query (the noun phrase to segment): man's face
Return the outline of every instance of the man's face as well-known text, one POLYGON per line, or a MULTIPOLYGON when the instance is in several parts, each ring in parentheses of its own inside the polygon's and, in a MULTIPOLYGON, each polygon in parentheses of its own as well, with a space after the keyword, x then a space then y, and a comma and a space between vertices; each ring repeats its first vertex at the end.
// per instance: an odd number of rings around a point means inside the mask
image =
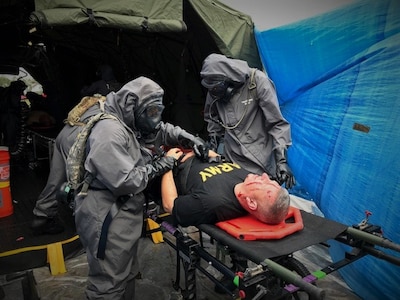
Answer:
POLYGON ((263 173, 262 175, 250 174, 245 178, 244 183, 245 188, 250 194, 254 194, 259 192, 259 191, 263 193, 269 201, 274 201, 277 199, 278 193, 281 188, 281 187, 278 182, 274 181, 276 180, 271 180, 267 174, 263 173))

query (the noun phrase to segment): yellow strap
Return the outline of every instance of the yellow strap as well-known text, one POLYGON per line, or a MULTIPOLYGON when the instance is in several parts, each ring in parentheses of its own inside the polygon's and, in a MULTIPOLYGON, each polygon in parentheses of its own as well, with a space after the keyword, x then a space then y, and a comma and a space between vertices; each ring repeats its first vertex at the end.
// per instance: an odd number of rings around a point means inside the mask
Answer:
POLYGON ((61 242, 51 244, 47 245, 47 262, 49 263, 50 267, 51 274, 54 275, 62 274, 66 272, 66 270, 63 252, 62 246, 61 242))
POLYGON ((156 244, 163 242, 164 242, 163 237, 160 227, 160 225, 153 220, 149 218, 147 218, 147 230, 153 230, 160 229, 159 231, 154 231, 156 232, 151 233, 152 241, 156 244))
MULTIPOLYGON (((38 246, 33 246, 22 248, 12 250, 0 253, 0 257, 4 257, 30 251, 33 251, 47 249, 47 245, 40 245, 38 246)), ((62 244, 66 244, 76 240, 79 239, 79 236, 77 235, 71 238, 60 242, 62 244)))

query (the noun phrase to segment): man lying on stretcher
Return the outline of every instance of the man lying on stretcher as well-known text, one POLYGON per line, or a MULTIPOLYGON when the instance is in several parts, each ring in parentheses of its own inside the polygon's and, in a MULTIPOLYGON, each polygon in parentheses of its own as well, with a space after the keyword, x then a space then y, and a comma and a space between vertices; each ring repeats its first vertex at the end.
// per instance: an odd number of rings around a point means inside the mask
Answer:
POLYGON ((203 162, 195 156, 193 152, 184 153, 178 147, 168 150, 168 156, 174 156, 179 163, 175 169, 164 174, 161 180, 161 188, 162 204, 165 211, 172 214, 175 223, 184 226, 196 226, 200 224, 210 224, 239 217, 249 213, 261 221, 270 224, 278 224, 284 220, 288 212, 290 200, 289 192, 266 174, 258 175, 250 173, 237 164, 228 162, 222 162, 218 153, 210 151, 209 156, 214 157, 215 162, 203 162))

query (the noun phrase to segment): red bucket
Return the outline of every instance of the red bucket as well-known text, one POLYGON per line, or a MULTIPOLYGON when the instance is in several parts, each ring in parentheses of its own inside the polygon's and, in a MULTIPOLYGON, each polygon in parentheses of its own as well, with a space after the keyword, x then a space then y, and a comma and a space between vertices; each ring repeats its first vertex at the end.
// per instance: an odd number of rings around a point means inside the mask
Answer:
POLYGON ((11 195, 10 184, 10 157, 9 152, 7 147, 0 147, 0 218, 8 216, 14 213, 11 195))

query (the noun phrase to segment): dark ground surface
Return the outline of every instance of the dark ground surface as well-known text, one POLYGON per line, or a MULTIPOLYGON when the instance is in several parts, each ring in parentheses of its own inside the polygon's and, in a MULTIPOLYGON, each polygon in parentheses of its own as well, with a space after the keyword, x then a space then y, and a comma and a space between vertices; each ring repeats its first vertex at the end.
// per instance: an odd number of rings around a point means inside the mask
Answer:
MULTIPOLYGON (((64 249, 65 261, 67 272, 59 275, 51 275, 46 259, 46 251, 29 251, 23 254, 0 257, 0 283, 5 293, 3 298, 0 291, 0 300, 36 299, 32 295, 37 294, 38 298, 51 300, 62 299, 84 299, 84 292, 88 270, 86 257, 77 240, 64 249), (24 291, 31 296, 24 295, 24 291)), ((44 245, 58 241, 63 241, 75 235, 73 219, 69 210, 66 206, 60 206, 60 215, 67 230, 63 233, 58 235, 34 236, 29 229, 29 225, 32 219, 32 210, 37 197, 47 181, 48 165, 47 160, 33 160, 29 154, 25 160, 11 162, 11 175, 10 182, 14 204, 14 214, 8 217, 0 218, 0 254, 35 245, 44 245)), ((140 239, 140 252, 141 278, 137 280, 136 298, 140 300, 152 300, 156 299, 167 300, 183 299, 181 292, 174 289, 173 284, 176 278, 176 251, 166 242, 154 243, 149 235, 140 239)), ((316 271, 331 263, 330 257, 325 246, 316 245, 294 253, 294 257, 300 261, 311 271, 316 271)), ((334 272, 323 279, 318 281, 317 285, 326 291, 326 299, 358 299, 341 279, 338 273, 334 272)), ((214 290, 214 283, 201 272, 196 271, 197 299, 211 300, 224 299, 235 299, 235 296, 217 294, 214 290)), ((204 247, 209 253, 215 254, 215 245, 207 235, 203 235, 204 247)), ((195 242, 199 242, 199 235, 195 226, 184 229, 195 242)), ((201 265, 206 269, 220 276, 203 260, 201 265)), ((304 293, 299 293, 299 299, 309 299, 304 293)), ((175 239, 168 233, 164 233, 164 238, 175 239)), ((184 278, 181 271, 181 287, 184 283, 184 278)))

